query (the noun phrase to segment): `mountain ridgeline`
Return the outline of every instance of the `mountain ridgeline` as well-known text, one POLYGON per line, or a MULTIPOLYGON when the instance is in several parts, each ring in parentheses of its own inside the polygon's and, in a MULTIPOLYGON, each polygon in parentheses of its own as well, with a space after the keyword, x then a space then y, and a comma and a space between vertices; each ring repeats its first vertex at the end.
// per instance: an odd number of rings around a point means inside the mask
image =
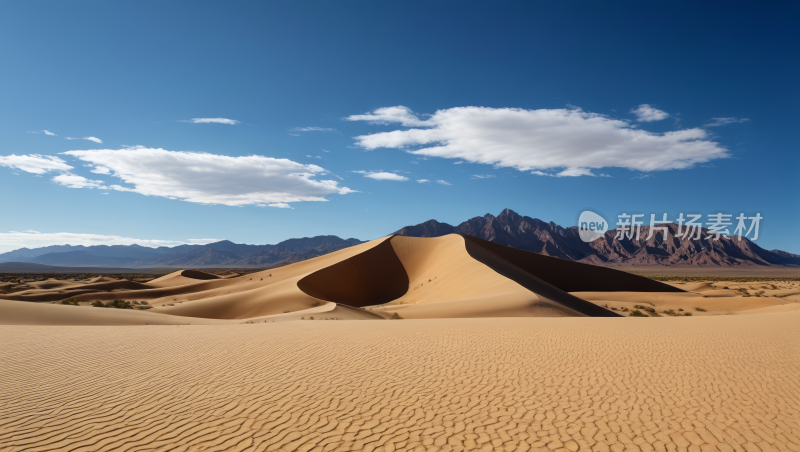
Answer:
POLYGON ((395 235, 418 237, 435 237, 453 233, 475 237, 507 246, 563 259, 599 265, 670 265, 712 266, 729 267, 756 265, 800 266, 800 256, 777 250, 765 250, 746 238, 721 236, 717 241, 709 240, 709 231, 702 227, 699 240, 675 237, 678 226, 674 224, 666 224, 670 231, 666 240, 657 226, 653 236, 649 238, 649 226, 643 226, 638 239, 616 239, 617 230, 607 231, 604 236, 587 244, 581 240, 577 226, 565 228, 554 223, 520 215, 509 209, 505 209, 496 217, 490 214, 470 219, 455 226, 433 220, 399 229, 395 235))
POLYGON ((236 244, 227 240, 204 245, 182 245, 174 247, 149 248, 136 245, 108 245, 85 246, 59 245, 33 249, 23 248, 0 255, 0 262, 22 262, 55 266, 74 267, 111 267, 134 268, 177 267, 187 268, 218 267, 270 267, 299 261, 322 255, 361 243, 358 239, 342 239, 336 236, 319 236, 308 238, 292 239, 281 242, 275 245, 256 245, 236 244))
MULTIPOLYGON (((665 240, 661 231, 657 231, 649 238, 649 226, 642 226, 639 238, 617 239, 615 230, 607 231, 605 235, 590 243, 582 242, 577 227, 565 228, 554 223, 520 215, 506 208, 497 217, 489 214, 467 220, 456 226, 431 220, 397 230, 394 235, 414 237, 437 237, 455 233, 562 259, 598 265, 627 266, 637 265, 698 266, 736 267, 741 266, 785 266, 800 267, 800 256, 779 250, 765 250, 746 238, 722 237, 716 241, 708 239, 710 231, 701 228, 701 240, 674 237, 678 227, 674 224, 664 224, 670 231, 665 240)), ((256 245, 236 244, 227 240, 205 245, 182 245, 174 247, 147 248, 138 245, 90 246, 58 245, 33 249, 23 248, 0 255, 0 262, 19 262, 67 267, 159 268, 164 267, 196 268, 211 267, 271 267, 304 260, 346 248, 363 242, 357 239, 342 239, 336 236, 319 236, 308 238, 290 239, 274 245, 256 245)))

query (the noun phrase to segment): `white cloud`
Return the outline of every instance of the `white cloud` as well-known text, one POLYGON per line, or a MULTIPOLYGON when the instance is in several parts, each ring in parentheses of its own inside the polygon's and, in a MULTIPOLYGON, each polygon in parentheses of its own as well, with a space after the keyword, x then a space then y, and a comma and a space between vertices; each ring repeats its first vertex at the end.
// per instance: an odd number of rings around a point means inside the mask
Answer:
POLYGON ((56 134, 47 130, 44 130, 40 131, 28 131, 28 133, 30 133, 37 134, 42 133, 49 136, 57 136, 56 134))
POLYGON ((318 131, 325 132, 333 132, 337 131, 336 129, 332 128, 310 127, 295 127, 297 128, 289 129, 289 131, 300 132, 318 131))
POLYGON ((318 156, 306 155, 306 157, 311 158, 315 158, 320 159, 321 157, 322 156, 318 156))
POLYGON ((70 171, 73 167, 57 156, 50 156, 34 154, 28 155, 17 155, 13 154, 8 156, 0 156, 0 166, 18 169, 24 171, 35 174, 43 174, 52 171, 70 171))
POLYGON ((416 161, 412 161, 409 163, 414 164, 418 164, 420 163, 416 161))
POLYGON ((91 171, 92 173, 99 174, 107 175, 111 173, 111 171, 109 168, 102 166, 95 166, 91 171))
POLYGON ((553 174, 551 174, 540 171, 536 170, 538 171, 531 171, 531 174, 543 176, 553 176, 553 174))
POLYGON ((457 161, 453 163, 453 164, 457 165, 465 163, 464 161, 457 161))
POLYGON ((344 119, 350 121, 367 121, 374 124, 382 124, 399 123, 406 127, 417 126, 428 126, 427 121, 419 119, 413 111, 407 107, 401 106, 387 107, 376 109, 372 113, 364 115, 352 115, 344 119))
POLYGON ((416 181, 419 183, 426 183, 431 181, 427 179, 426 179, 420 179, 416 181))
POLYGON ((447 185, 449 186, 453 184, 447 182, 443 180, 437 180, 436 182, 443 185, 447 185))
POLYGON ((98 139, 100 138, 93 137, 89 136, 91 137, 85 137, 81 138, 77 137, 65 137, 65 139, 70 140, 76 140, 81 139, 91 141, 100 144, 102 144, 102 140, 98 139))
POLYGON ((716 127, 725 125, 733 123, 740 123, 750 121, 750 119, 746 118, 724 117, 714 118, 703 126, 708 127, 716 127))
POLYGON ((494 175, 485 175, 475 174, 477 175, 473 175, 472 178, 479 179, 485 179, 497 177, 494 175))
POLYGON ((728 157, 727 149, 708 139, 708 132, 700 128, 695 128, 663 133, 653 133, 632 127, 629 122, 583 111, 579 109, 530 110, 506 108, 461 107, 438 111, 428 119, 416 123, 424 127, 363 135, 355 138, 361 147, 371 150, 382 147, 404 149, 412 154, 457 159, 503 167, 510 167, 524 171, 561 169, 568 174, 575 172, 574 168, 596 169, 610 167, 620 167, 644 172, 688 168, 697 163, 728 157))
POLYGON ((630 112, 635 114, 638 121, 643 122, 650 122, 659 121, 665 119, 671 115, 663 111, 653 107, 648 104, 643 104, 632 110, 630 112))
POLYGON ((153 248, 161 246, 169 247, 187 244, 205 244, 220 241, 219 239, 190 239, 186 241, 138 239, 127 237, 108 235, 61 232, 57 233, 43 233, 35 231, 26 231, 22 232, 10 231, 4 233, 0 231, 0 253, 15 250, 23 247, 34 248, 55 245, 82 245, 86 246, 99 245, 128 245, 135 244, 153 248))
POLYGON ((378 180, 406 181, 409 179, 404 176, 393 173, 381 171, 353 171, 351 172, 362 174, 366 177, 378 180))
POLYGON ((224 118, 194 118, 187 121, 179 121, 182 122, 191 122, 196 124, 215 123, 231 125, 235 125, 240 123, 241 121, 224 118))
POLYGON ((292 209, 292 208, 289 204, 285 203, 270 203, 272 204, 260 205, 262 207, 270 207, 283 208, 287 208, 292 209))
POLYGON ((330 153, 330 151, 323 149, 321 150, 326 153, 330 153))
POLYGON ((326 196, 334 193, 345 194, 355 192, 333 180, 317 180, 313 178, 328 173, 325 169, 313 164, 302 164, 286 159, 278 159, 255 155, 236 157, 203 153, 179 152, 141 147, 123 149, 83 150, 70 151, 63 153, 89 163, 96 168, 101 167, 109 169, 111 175, 132 186, 110 185, 110 189, 199 203, 235 206, 266 204, 278 204, 305 201, 326 201, 326 196))
POLYGON ((81 176, 69 173, 64 173, 51 179, 55 182, 70 188, 97 188, 108 189, 109 187, 105 186, 103 181, 97 180, 91 180, 81 176))

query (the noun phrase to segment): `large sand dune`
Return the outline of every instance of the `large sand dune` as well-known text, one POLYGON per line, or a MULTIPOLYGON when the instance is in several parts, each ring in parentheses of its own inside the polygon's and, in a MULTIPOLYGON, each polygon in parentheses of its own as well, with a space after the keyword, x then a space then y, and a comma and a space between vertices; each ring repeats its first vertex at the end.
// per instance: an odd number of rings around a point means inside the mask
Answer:
POLYGON ((0 326, 0 451, 302 451, 487 450, 500 451, 761 452, 800 451, 800 313, 743 316, 645 319, 604 318, 448 319, 363 322, 302 322, 250 325, 92 327, 0 326))
POLYGON ((439 318, 588 316, 593 317, 611 317, 630 312, 639 302, 663 309, 689 309, 705 306, 705 313, 721 314, 776 307, 795 301, 776 296, 754 300, 744 297, 742 291, 702 285, 669 285, 617 270, 558 259, 507 247, 478 239, 453 234, 437 238, 385 237, 294 264, 236 277, 224 278, 195 270, 181 270, 145 283, 104 278, 87 281, 35 281, 17 292, 0 295, 0 324, 53 324, 74 325, 166 323, 186 324, 199 323, 204 319, 252 323, 302 320, 324 311, 332 319, 376 319, 399 315, 407 319, 439 318), (107 309, 88 307, 93 303, 113 300, 148 301, 150 308, 148 312, 129 310, 109 313, 107 309), (67 307, 50 305, 63 301, 80 304, 67 307))

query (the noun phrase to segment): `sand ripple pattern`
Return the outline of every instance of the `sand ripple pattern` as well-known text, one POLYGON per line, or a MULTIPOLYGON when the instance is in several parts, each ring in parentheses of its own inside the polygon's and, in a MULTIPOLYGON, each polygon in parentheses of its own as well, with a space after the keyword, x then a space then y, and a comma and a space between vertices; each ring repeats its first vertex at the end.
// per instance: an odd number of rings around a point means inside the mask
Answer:
POLYGON ((800 315, 767 314, 756 316, 636 319, 580 318, 451 319, 360 322, 310 321, 281 324, 198 326, 56 327, 10 326, 0 328, 0 451, 396 451, 527 450, 573 452, 580 450, 624 452, 799 452, 800 440, 800 315))

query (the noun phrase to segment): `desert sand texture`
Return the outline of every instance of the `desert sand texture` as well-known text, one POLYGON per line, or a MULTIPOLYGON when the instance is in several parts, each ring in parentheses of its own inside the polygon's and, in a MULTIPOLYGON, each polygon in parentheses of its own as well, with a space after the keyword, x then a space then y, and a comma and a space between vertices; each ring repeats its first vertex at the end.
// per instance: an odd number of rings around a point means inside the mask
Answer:
POLYGON ((87 327, 0 326, 0 450, 7 451, 257 451, 458 451, 462 450, 767 452, 800 451, 800 313, 641 319, 613 318, 510 318, 332 322, 318 321, 247 325, 87 327))

